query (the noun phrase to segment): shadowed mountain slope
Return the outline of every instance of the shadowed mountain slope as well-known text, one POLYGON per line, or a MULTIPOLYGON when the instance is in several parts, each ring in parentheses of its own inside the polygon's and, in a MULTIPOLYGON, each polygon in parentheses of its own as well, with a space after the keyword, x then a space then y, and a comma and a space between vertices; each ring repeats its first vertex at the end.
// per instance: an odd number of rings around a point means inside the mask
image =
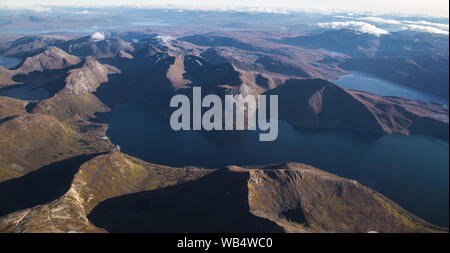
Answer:
POLYGON ((432 103, 424 103, 402 98, 376 96, 368 93, 346 90, 330 82, 319 79, 308 79, 306 80, 289 80, 284 84, 263 94, 279 96, 279 119, 286 121, 296 127, 321 129, 339 129, 378 133, 399 133, 407 135, 413 133, 433 135, 448 139, 448 108, 432 103))
POLYGON ((35 171, 29 173, 21 177, 8 180, 0 183, 0 217, 15 211, 33 207, 37 205, 52 201, 60 197, 68 190, 75 174, 80 166, 84 163, 93 158, 95 154, 89 155, 82 155, 63 160, 43 167, 35 171))
POLYGON ((279 118, 288 122, 294 126, 308 128, 333 128, 366 131, 378 133, 382 133, 382 129, 378 124, 376 119, 367 108, 343 89, 330 82, 319 79, 311 79, 307 80, 289 80, 284 84, 274 89, 265 92, 266 95, 279 95, 279 118))
POLYGON ((105 229, 110 232, 283 232, 281 228, 268 220, 257 217, 249 212, 247 181, 250 176, 246 173, 235 173, 228 170, 219 170, 198 180, 149 192, 143 192, 122 196, 107 200, 101 203, 89 214, 88 218, 96 225, 105 229))
MULTIPOLYGON (((232 166, 218 170, 206 170, 194 167, 174 168, 148 163, 116 151, 97 156, 81 165, 74 176, 71 184, 67 185, 69 177, 78 169, 71 167, 60 173, 66 180, 43 189, 68 189, 62 196, 51 202, 8 214, 0 219, 0 232, 7 232, 172 232, 211 232, 215 231, 240 232, 365 232, 374 230, 380 232, 443 232, 447 230, 432 225, 414 216, 380 194, 361 185, 355 181, 339 177, 303 164, 291 163, 261 167, 244 168, 232 166)), ((0 184, 5 190, 25 183, 36 186, 38 175, 45 175, 53 166, 49 166, 24 177, 0 184)), ((50 198, 48 193, 36 193, 41 197, 50 198)))
MULTIPOLYGON (((12 213, 0 219, 0 232, 66 232, 70 231, 83 232, 104 232, 102 228, 95 227, 85 216, 100 202, 106 199, 135 192, 159 188, 191 180, 207 174, 211 171, 188 167, 184 168, 173 168, 144 162, 138 159, 116 152, 112 152, 107 154, 98 156, 86 162, 80 167, 74 166, 66 170, 66 180, 73 172, 77 172, 71 182, 59 183, 59 188, 69 189, 59 198, 49 203, 12 213)), ((39 185, 37 176, 27 176, 29 181, 39 185)), ((43 171, 38 171, 33 174, 44 175, 48 168, 43 171)), ((5 189, 13 186, 5 184, 5 189)))

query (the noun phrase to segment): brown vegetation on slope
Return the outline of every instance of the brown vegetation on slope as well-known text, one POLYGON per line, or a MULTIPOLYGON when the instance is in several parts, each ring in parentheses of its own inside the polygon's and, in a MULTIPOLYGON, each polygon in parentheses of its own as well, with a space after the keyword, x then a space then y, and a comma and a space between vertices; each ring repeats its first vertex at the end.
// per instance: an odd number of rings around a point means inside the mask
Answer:
POLYGON ((9 214, 0 219, 0 232, 132 232, 221 231, 262 232, 366 232, 370 231, 387 232, 443 232, 447 230, 431 225, 409 213, 380 194, 361 185, 355 181, 339 177, 303 164, 291 163, 261 167, 244 168, 232 166, 219 170, 206 170, 194 167, 176 168, 148 163, 116 151, 96 157, 84 163, 75 175, 65 194, 51 202, 9 214))
POLYGON ((319 79, 308 79, 306 80, 289 80, 284 84, 263 94, 270 95, 279 95, 279 118, 297 127, 317 129, 338 129, 385 134, 397 133, 407 135, 415 133, 437 136, 448 140, 448 109, 438 104, 395 97, 382 97, 363 92, 344 89, 328 81, 319 79))
POLYGON ((67 232, 71 231, 80 232, 104 232, 104 230, 93 225, 87 218, 90 211, 100 202, 106 199, 135 192, 160 188, 195 179, 209 173, 209 171, 195 168, 173 168, 144 162, 140 160, 123 154, 119 152, 113 152, 98 156, 83 164, 75 175, 68 191, 61 197, 49 203, 30 208, 13 213, 0 219, 0 232, 67 232))

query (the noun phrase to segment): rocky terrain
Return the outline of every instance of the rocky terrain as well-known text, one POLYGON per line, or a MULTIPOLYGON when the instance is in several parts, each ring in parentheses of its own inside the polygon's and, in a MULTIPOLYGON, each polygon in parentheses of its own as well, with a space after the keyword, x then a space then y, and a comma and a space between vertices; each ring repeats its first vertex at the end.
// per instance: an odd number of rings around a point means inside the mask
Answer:
POLYGON ((21 64, 19 68, 12 70, 13 75, 22 74, 27 74, 34 71, 41 71, 65 68, 66 67, 78 64, 81 61, 78 57, 71 55, 56 47, 48 47, 43 51, 35 55, 27 57, 25 59, 21 64))
POLYGON ((75 55, 84 57, 88 56, 92 56, 96 58, 103 58, 114 57, 118 54, 127 54, 133 51, 134 49, 130 43, 116 37, 116 38, 97 39, 91 36, 83 37, 54 44, 56 46, 69 53, 75 55))
POLYGON ((6 69, 1 66, 0 67, 0 87, 8 86, 14 84, 15 84, 15 82, 11 80, 12 76, 12 74, 6 69))
POLYGON ((2 47, 1 55, 21 57, 22 61, 14 70, 0 68, 0 86, 9 86, 0 89, 0 232, 370 232, 448 232, 413 215, 380 194, 352 180, 343 178, 304 164, 292 163, 251 167, 232 166, 216 169, 192 167, 177 168, 146 162, 120 152, 110 141, 106 134, 109 113, 115 105, 135 104, 154 111, 165 120, 169 116, 168 101, 175 94, 190 95, 190 86, 201 86, 204 94, 279 95, 279 118, 295 127, 313 130, 334 129, 375 134, 420 134, 436 136, 448 141, 448 108, 441 105, 394 97, 382 97, 360 91, 346 90, 328 81, 348 72, 343 68, 355 57, 373 57, 386 51, 372 37, 364 39, 364 48, 341 44, 349 55, 337 54, 305 46, 314 44, 314 37, 266 39, 261 32, 241 40, 226 33, 214 33, 174 37, 140 31, 75 37, 41 36, 17 39, 2 47), (16 96, 15 89, 28 95, 16 96), (42 91, 43 96, 33 96, 42 91))
POLYGON ((108 74, 116 74, 121 72, 117 68, 107 65, 102 65, 92 57, 88 56, 83 63, 82 67, 75 69, 70 70, 68 75, 65 81, 66 85, 61 92, 71 94, 80 95, 85 93, 94 92, 100 84, 108 81, 108 74))
POLYGON ((23 57, 27 53, 47 47, 53 44, 61 42, 70 39, 64 36, 52 35, 37 35, 35 36, 31 35, 29 36, 24 36, 10 42, 7 42, 5 46, 0 50, 0 54, 5 56, 16 57, 23 57))
MULTIPOLYGON (((217 170, 206 170, 194 167, 174 168, 144 162, 116 151, 99 155, 83 163, 73 176, 62 195, 45 203, 11 213, 0 219, 0 232, 217 232, 367 232, 371 231, 384 232, 441 232, 446 231, 427 223, 404 210, 383 196, 353 181, 336 176, 303 164, 292 163, 254 168, 244 168, 232 166, 217 170)), ((21 183, 20 178, 0 183, 0 188, 7 190, 21 183)), ((33 177, 28 180, 33 183, 33 177)))
POLYGON ((280 39, 280 42, 293 45, 314 49, 321 48, 345 54, 351 57, 341 62, 335 60, 342 69, 349 70, 357 70, 367 72, 386 79, 448 99, 449 89, 449 73, 448 69, 449 61, 448 35, 440 35, 420 33, 405 34, 405 32, 395 32, 389 35, 378 37, 372 34, 358 33, 349 29, 343 29, 339 30, 333 30, 307 36, 289 37, 280 39))
POLYGON ((375 117, 385 133, 398 133, 407 135, 412 134, 424 134, 436 136, 448 139, 448 126, 449 122, 448 113, 448 109, 440 105, 430 102, 422 102, 414 100, 396 97, 380 97, 369 93, 358 91, 347 91, 359 101, 366 106, 375 117))
POLYGON ((382 97, 363 92, 343 89, 332 83, 321 79, 308 79, 306 80, 289 80, 279 87, 269 90, 263 94, 279 96, 279 118, 297 127, 304 128, 320 128, 325 129, 330 128, 387 134, 398 133, 407 135, 415 133, 433 135, 448 139, 448 109, 438 104, 421 102, 397 97, 382 97))
MULTIPOLYGON (((101 64, 92 57, 87 57, 77 69, 79 58, 68 54, 57 48, 52 47, 35 56, 27 57, 22 65, 17 69, 12 71, 26 72, 40 70, 28 76, 32 83, 32 87, 44 87, 54 93, 50 98, 38 101, 25 101, 7 97, 0 97, 0 139, 2 143, 0 153, 0 179, 3 180, 23 175, 34 170, 61 160, 70 157, 87 153, 95 153, 111 149, 112 145, 108 139, 100 140, 105 134, 107 125, 103 124, 90 122, 89 120, 96 118, 96 113, 106 112, 110 109, 91 93, 103 82, 107 82, 107 74, 120 73, 117 69, 111 66, 101 64)), ((27 79, 24 85, 29 85, 27 79)))

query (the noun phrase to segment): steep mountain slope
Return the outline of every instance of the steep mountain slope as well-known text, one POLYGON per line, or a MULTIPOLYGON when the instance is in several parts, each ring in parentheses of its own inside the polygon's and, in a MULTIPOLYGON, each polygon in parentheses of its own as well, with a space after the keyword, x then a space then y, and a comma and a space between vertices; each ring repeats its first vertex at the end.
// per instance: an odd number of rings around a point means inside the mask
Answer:
POLYGON ((35 114, 25 114, 27 115, 18 116, 8 120, 0 124, 0 160, 2 169, 10 169, 17 170, 22 173, 25 173, 50 163, 60 156, 71 154, 82 145, 81 141, 82 137, 76 132, 63 124, 51 116, 35 114))
POLYGON ((79 95, 63 93, 59 93, 48 99, 37 102, 31 110, 32 113, 45 114, 50 115, 56 118, 61 121, 70 120, 68 121, 87 120, 96 118, 98 113, 105 113, 110 109, 100 101, 96 96, 91 93, 84 93, 79 95))
POLYGON ((203 87, 205 91, 220 94, 224 94, 226 90, 220 86, 225 85, 238 87, 241 84, 240 75, 230 63, 226 63, 217 65, 211 64, 198 55, 201 53, 199 48, 186 42, 173 40, 163 37, 156 37, 145 38, 134 44, 135 50, 131 54, 134 58, 115 58, 101 59, 102 63, 109 64, 117 67, 121 71, 121 75, 115 75, 110 78, 107 85, 101 85, 94 94, 109 107, 119 104, 128 103, 138 104, 150 108, 154 111, 159 114, 167 115, 169 108, 167 104, 170 99, 174 94, 188 92, 184 89, 194 85, 203 87))
POLYGON ((381 195, 353 181, 336 176, 303 164, 291 163, 266 167, 242 168, 233 166, 219 170, 206 170, 191 167, 181 168, 172 168, 144 162, 115 151, 94 158, 83 164, 75 175, 67 191, 60 197, 48 203, 12 213, 0 219, 0 232, 151 232, 197 231, 298 232, 366 232, 370 231, 387 232, 443 232, 443 229, 429 224, 409 213, 381 195))
POLYGON ((65 78, 65 86, 60 92, 64 93, 80 95, 85 93, 94 92, 100 84, 108 81, 108 74, 112 74, 121 73, 118 69, 112 66, 108 65, 103 65, 101 64, 91 56, 87 56, 83 64, 80 68, 73 69, 69 71, 69 75, 65 78))
POLYGON ((286 121, 296 127, 322 129, 332 128, 377 133, 399 133, 403 134, 418 133, 439 136, 448 139, 448 109, 442 106, 431 103, 423 103, 411 100, 399 98, 385 98, 365 93, 343 89, 332 83, 321 79, 310 79, 306 80, 288 80, 286 83, 264 93, 268 95, 279 95, 279 119, 286 121))
POLYGON ((147 163, 119 152, 112 152, 107 154, 98 156, 83 164, 75 175, 65 194, 52 202, 13 213, 0 220, 0 232, 66 232, 70 231, 83 232, 104 232, 105 230, 94 226, 85 216, 100 202, 105 199, 139 191, 155 189, 195 179, 209 173, 209 171, 192 168, 173 168, 147 163))
POLYGON ((63 36, 53 35, 33 35, 29 36, 25 36, 15 40, 8 44, 6 48, 0 50, 0 54, 5 56, 21 58, 27 53, 44 48, 57 43, 61 43, 69 38, 63 36))
POLYGON ((376 118, 378 122, 386 133, 399 133, 407 135, 414 133, 430 135, 440 137, 445 139, 449 138, 448 132, 449 128, 448 108, 442 106, 438 104, 422 102, 403 98, 393 97, 380 97, 369 93, 358 91, 347 90, 350 94, 367 107, 376 118))
POLYGON ((256 215, 274 221, 288 232, 298 232, 303 230, 309 232, 367 232, 371 231, 384 232, 429 232, 439 228, 425 222, 404 210, 380 194, 352 180, 342 178, 306 165, 294 163, 289 163, 246 171, 249 175, 248 183, 250 211, 256 215))
POLYGON ((168 68, 167 73, 167 77, 170 81, 175 89, 179 89, 182 88, 187 87, 187 85, 191 83, 189 80, 185 79, 183 75, 186 73, 185 68, 184 61, 184 57, 185 56, 181 55, 176 57, 173 64, 168 68))
POLYGON ((129 53, 135 50, 131 44, 131 43, 124 41, 119 38, 112 38, 100 39, 98 40, 89 36, 83 37, 54 44, 57 47, 71 54, 82 57, 91 56, 97 58, 103 58, 114 57, 120 52, 129 53))
MULTIPOLYGON (((50 70, 31 75, 27 81, 36 87, 44 88, 58 93, 47 99, 30 102, 0 96, 0 140, 2 148, 0 148, 0 181, 19 176, 44 166, 76 155, 94 153, 112 149, 112 145, 108 138, 104 138, 107 125, 100 123, 89 122, 89 120, 97 118, 98 114, 109 111, 108 107, 101 102, 95 95, 91 94, 101 83, 108 81, 108 74, 120 72, 115 68, 107 65, 103 65, 91 57, 87 57, 80 68, 50 70), (47 78, 42 77, 44 74, 47 78)), ((54 65, 33 65, 39 67, 50 68, 57 67, 59 63, 65 62, 65 58, 79 59, 63 52, 59 49, 52 48, 39 55, 38 59, 45 61, 48 57, 52 58, 56 55, 64 55, 63 59, 58 57, 54 65)))
POLYGON ((67 53, 58 48, 50 46, 50 47, 44 49, 40 49, 33 53, 28 53, 19 65, 14 69, 6 69, 0 66, 0 87, 2 87, 20 83, 25 83, 29 82, 36 86, 40 85, 44 82, 49 82, 60 77, 62 73, 59 71, 53 71, 51 74, 47 73, 42 73, 54 70, 60 70, 74 66, 82 61, 77 57, 67 53), (52 75, 52 74, 60 73, 57 75, 52 75), (25 74, 30 74, 26 76, 22 76, 25 74))
POLYGON ((34 109, 31 114, 26 112, 30 104, 24 101, 1 97, 0 98, 0 181, 16 177, 50 164, 67 158, 82 154, 96 153, 112 149, 112 145, 107 138, 103 140, 107 126, 103 124, 90 122, 86 119, 95 118, 95 113, 109 110, 92 94, 78 95, 61 95, 38 106, 34 105, 34 109), (46 105, 53 108, 44 107, 46 105))
POLYGON ((59 69, 78 64, 81 60, 77 57, 69 54, 58 48, 54 47, 49 47, 41 52, 32 56, 26 57, 20 66, 16 69, 11 71, 14 74, 26 74, 35 71, 43 71, 48 70, 59 69))
POLYGON ((302 48, 285 44, 281 44, 273 39, 271 35, 275 36, 279 35, 260 33, 228 33, 224 32, 222 33, 214 33, 194 35, 187 37, 180 38, 180 40, 188 41, 198 46, 209 46, 200 55, 209 62, 214 64, 231 63, 235 69, 239 71, 248 85, 254 86, 254 77, 258 74, 264 74, 271 84, 271 87, 275 87, 290 78, 306 78, 313 77, 325 79, 333 79, 347 72, 336 66, 342 56, 334 53, 321 50, 302 48), (328 57, 338 62, 324 62, 321 60, 328 57))
POLYGON ((382 129, 378 124, 375 118, 367 108, 343 89, 327 81, 319 79, 311 79, 307 80, 290 80, 274 89, 265 92, 266 95, 278 95, 279 107, 279 119, 284 120, 297 127, 310 128, 334 128, 381 133, 382 129))
POLYGON ((11 72, 7 69, 3 68, 5 67, 0 66, 0 87, 11 85, 16 83, 12 79, 11 80, 12 76, 11 72))
POLYGON ((1 122, 11 117, 21 115, 26 113, 26 106, 29 102, 8 97, 0 96, 0 122, 1 122))

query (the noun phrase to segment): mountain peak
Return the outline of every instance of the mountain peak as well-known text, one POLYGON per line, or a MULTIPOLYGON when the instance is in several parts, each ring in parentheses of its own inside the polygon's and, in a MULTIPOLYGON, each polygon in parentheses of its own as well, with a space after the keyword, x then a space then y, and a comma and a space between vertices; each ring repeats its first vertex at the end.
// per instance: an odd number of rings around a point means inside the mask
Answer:
POLYGON ((96 59, 91 56, 86 57, 82 67, 70 70, 68 75, 65 80, 66 84, 61 92, 66 93, 79 95, 85 93, 94 92, 100 84, 108 81, 108 74, 113 74, 120 73, 120 70, 112 66, 104 64, 99 63, 96 59))
POLYGON ((51 46, 37 54, 30 56, 26 58, 18 69, 14 70, 14 74, 26 74, 35 71, 43 71, 48 70, 59 69, 78 64, 81 60, 77 57, 69 54, 62 50, 56 47, 51 46))

